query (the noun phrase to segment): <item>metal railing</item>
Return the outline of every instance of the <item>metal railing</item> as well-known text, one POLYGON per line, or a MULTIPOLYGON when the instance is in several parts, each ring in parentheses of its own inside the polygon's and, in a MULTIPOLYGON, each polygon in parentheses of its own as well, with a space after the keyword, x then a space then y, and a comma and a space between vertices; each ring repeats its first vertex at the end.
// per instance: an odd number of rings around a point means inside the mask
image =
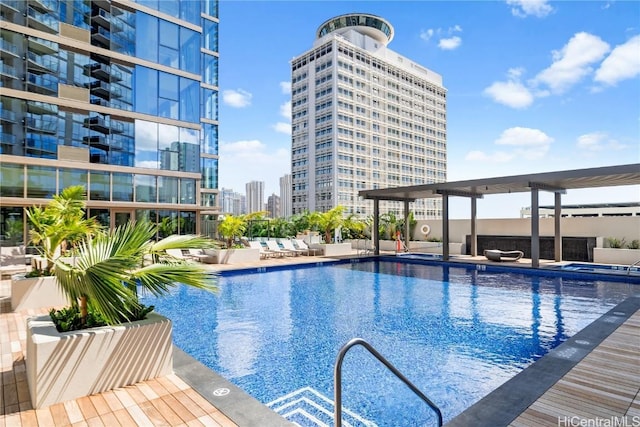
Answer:
POLYGON ((640 259, 631 264, 627 267, 627 275, 630 275, 632 267, 636 266, 636 265, 640 264, 640 259))
POLYGON ((360 338, 354 338, 342 347, 338 354, 334 370, 334 427, 342 427, 342 363, 347 352, 352 348, 357 345, 364 347, 370 353, 388 369, 399 379, 403 382, 436 413, 438 420, 438 427, 442 427, 443 421, 442 414, 439 408, 411 382, 396 368, 368 343, 364 340, 360 338))

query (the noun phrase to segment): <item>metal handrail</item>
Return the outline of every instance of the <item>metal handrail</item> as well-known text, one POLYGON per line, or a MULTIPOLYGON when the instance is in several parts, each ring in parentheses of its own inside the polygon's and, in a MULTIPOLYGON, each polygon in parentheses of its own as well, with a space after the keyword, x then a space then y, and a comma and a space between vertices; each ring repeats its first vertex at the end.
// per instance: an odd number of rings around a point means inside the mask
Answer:
POLYGON ((636 265, 640 264, 640 259, 631 264, 627 267, 627 275, 630 275, 631 269, 633 267, 636 265))
POLYGON ((410 381, 396 368, 368 343, 364 340, 360 338, 354 338, 342 347, 338 354, 334 370, 334 427, 342 427, 342 363, 347 352, 353 347, 357 345, 361 345, 367 350, 398 378, 402 381, 419 397, 435 412, 438 418, 438 427, 442 427, 443 421, 442 414, 439 408, 410 381))

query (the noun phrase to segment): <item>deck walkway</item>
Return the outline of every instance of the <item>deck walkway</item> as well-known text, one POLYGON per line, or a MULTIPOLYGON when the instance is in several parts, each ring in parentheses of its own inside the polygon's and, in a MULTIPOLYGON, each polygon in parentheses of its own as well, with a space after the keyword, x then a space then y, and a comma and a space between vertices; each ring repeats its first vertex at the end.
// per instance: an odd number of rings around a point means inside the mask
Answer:
MULTIPOLYGON (((33 410, 30 403, 25 368, 25 321, 27 316, 43 313, 31 311, 12 313, 7 310, 6 290, 9 283, 0 280, 0 427, 53 426, 219 426, 230 427, 255 424, 236 424, 176 374, 140 383, 119 389, 54 405, 44 409, 33 410)), ((532 427, 584 425, 590 420, 628 417, 626 426, 640 424, 640 310, 638 310, 564 376, 508 425, 515 427, 532 427)), ((239 266, 214 266, 220 270, 279 264, 295 264, 303 262, 320 262, 321 257, 301 257, 277 259, 239 266)))

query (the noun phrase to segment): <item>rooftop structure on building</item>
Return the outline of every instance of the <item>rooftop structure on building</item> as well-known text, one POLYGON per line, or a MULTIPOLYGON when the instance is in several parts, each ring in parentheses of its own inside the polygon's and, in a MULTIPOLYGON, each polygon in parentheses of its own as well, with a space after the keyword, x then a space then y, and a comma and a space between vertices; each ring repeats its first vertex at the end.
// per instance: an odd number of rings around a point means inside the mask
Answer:
MULTIPOLYGON (((394 28, 384 18, 364 13, 352 13, 329 19, 318 28, 312 48, 291 61, 292 79, 292 214, 310 211, 327 211, 338 205, 345 206, 345 213, 365 217, 373 214, 373 203, 358 196, 359 190, 444 182, 447 175, 446 91, 440 75, 386 47, 394 36, 394 28)), ((440 200, 429 199, 413 202, 411 208, 416 218, 439 218, 442 214, 440 200)), ((380 204, 380 213, 402 211, 402 202, 386 201, 380 204)))
POLYGON ((145 218, 158 223, 168 218, 175 221, 177 234, 200 233, 201 218, 218 213, 218 120, 216 107, 218 87, 218 0, 193 1, 165 0, 158 2, 74 0, 19 1, 0 0, 2 19, 0 51, 0 75, 2 91, 0 95, 0 233, 5 233, 5 218, 20 218, 26 226, 24 207, 45 203, 67 186, 80 184, 87 188, 87 211, 105 225, 113 227, 132 219, 145 218))
MULTIPOLYGON (((640 202, 625 202, 623 203, 605 203, 579 204, 561 205, 561 217, 595 217, 618 216, 640 216, 640 202)), ((539 216, 544 218, 556 216, 554 206, 539 206, 539 216)), ((520 214, 521 218, 531 218, 531 207, 526 207, 521 209, 520 214)))

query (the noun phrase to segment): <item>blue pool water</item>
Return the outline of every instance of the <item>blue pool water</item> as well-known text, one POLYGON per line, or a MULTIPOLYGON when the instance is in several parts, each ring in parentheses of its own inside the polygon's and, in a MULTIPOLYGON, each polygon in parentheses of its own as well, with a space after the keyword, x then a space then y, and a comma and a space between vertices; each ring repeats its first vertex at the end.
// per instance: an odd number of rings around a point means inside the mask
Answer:
MULTIPOLYGON (((626 283, 527 275, 516 272, 479 271, 471 267, 436 264, 367 261, 262 272, 258 274, 232 274, 219 277, 219 293, 214 295, 185 287, 176 288, 171 296, 160 299, 144 297, 142 301, 174 320, 174 341, 179 347, 265 404, 302 426, 332 425, 333 371, 336 356, 342 346, 355 336, 365 339, 402 372, 442 410, 445 423, 633 293, 639 286, 626 283)), ((343 364, 343 406, 350 425, 406 426, 433 425, 434 416, 424 404, 362 348, 354 347, 347 355, 343 364)))

